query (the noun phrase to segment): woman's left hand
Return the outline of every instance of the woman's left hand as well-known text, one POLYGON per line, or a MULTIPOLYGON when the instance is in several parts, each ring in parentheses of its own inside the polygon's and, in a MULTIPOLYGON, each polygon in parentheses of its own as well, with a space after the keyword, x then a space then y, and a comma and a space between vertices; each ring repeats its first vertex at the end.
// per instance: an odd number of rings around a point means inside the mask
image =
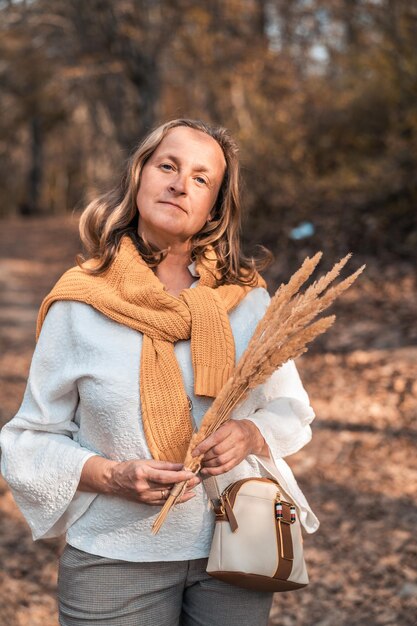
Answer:
POLYGON ((264 439, 255 424, 249 420, 242 419, 238 420, 230 419, 204 440, 195 448, 192 454, 193 457, 200 454, 204 454, 201 464, 202 468, 201 472, 203 476, 214 476, 222 474, 229 471, 245 459, 250 454, 260 454, 266 444, 264 439))

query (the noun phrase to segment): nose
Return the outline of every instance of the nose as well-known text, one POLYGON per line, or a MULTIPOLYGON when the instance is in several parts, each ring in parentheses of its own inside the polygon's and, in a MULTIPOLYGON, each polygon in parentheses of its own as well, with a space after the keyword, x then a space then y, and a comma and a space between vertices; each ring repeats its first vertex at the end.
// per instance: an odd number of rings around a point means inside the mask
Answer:
POLYGON ((170 181, 169 186, 168 188, 171 193, 178 194, 185 194, 187 190, 187 187, 186 176, 179 173, 178 173, 176 177, 170 181))

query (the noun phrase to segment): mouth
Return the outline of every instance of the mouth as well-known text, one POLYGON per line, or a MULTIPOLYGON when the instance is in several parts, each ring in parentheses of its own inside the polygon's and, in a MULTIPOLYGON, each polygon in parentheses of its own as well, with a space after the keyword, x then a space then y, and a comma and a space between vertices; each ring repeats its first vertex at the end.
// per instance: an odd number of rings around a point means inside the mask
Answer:
POLYGON ((160 202, 165 204, 169 204, 176 207, 177 208, 185 212, 185 210, 179 205, 175 203, 168 201, 160 201, 160 202))

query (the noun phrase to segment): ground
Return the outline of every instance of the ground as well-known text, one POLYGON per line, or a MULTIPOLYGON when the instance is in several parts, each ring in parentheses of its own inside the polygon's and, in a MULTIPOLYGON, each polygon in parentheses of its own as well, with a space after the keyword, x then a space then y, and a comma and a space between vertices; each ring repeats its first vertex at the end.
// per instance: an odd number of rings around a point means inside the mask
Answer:
MULTIPOLYGON (((369 258, 365 273, 332 309, 338 315, 335 325, 296 362, 316 414, 312 441, 300 452, 287 459, 321 524, 317 533, 304 536, 305 555, 311 582, 306 589, 275 595, 269 626, 411 626, 417 624, 417 503, 417 458, 415 446, 417 439, 417 297, 415 269, 404 261, 379 268, 376 259, 369 258)), ((74 254, 79 251, 76 218, 47 218, 1 221, 0 288, 0 426, 12 417, 20 405, 35 343, 35 321, 40 302, 63 271, 74 264, 74 254)), ((32 541, 29 530, 3 480, 0 476, 0 626, 53 626, 57 624, 56 599, 56 559, 63 545, 63 540, 32 541)), ((349 264, 353 271, 360 263, 353 257, 349 264)), ((272 294, 274 276, 268 282, 272 294)))

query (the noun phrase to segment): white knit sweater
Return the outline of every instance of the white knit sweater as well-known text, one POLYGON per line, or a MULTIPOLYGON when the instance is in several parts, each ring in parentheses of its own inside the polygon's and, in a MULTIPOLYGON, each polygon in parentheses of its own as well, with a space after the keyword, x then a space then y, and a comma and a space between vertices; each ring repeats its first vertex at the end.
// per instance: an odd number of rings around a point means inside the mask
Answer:
MULTIPOLYGON (((161 530, 155 537, 151 533, 151 526, 160 508, 105 495, 77 491, 81 470, 87 459, 96 454, 115 460, 152 458, 145 439, 141 419, 139 383, 142 334, 108 318, 87 304, 71 301, 58 301, 52 305, 46 317, 33 357, 22 403, 16 415, 1 431, 0 440, 2 451, 1 469, 18 505, 30 526, 34 539, 56 536, 66 532, 67 542, 78 549, 98 555, 130 561, 166 561, 195 559, 208 556, 214 524, 213 514, 202 484, 194 488, 198 496, 173 508, 161 530)), ((292 360, 274 373, 266 383, 254 390, 231 416, 236 419, 247 418, 254 422, 264 437, 271 452, 270 459, 253 455, 217 479, 221 489, 242 477, 274 475, 297 505, 301 521, 307 532, 314 532, 319 524, 283 458, 298 450, 311 439, 310 423, 315 415, 292 360)), ((270 301, 269 293, 263 288, 252 289, 229 316, 236 346, 236 362, 240 357, 270 301)), ((194 417, 198 425, 213 399, 194 395, 190 341, 178 341, 174 348, 183 376, 186 392, 192 400, 194 417)), ((195 263, 188 267, 195 276, 195 263)))

